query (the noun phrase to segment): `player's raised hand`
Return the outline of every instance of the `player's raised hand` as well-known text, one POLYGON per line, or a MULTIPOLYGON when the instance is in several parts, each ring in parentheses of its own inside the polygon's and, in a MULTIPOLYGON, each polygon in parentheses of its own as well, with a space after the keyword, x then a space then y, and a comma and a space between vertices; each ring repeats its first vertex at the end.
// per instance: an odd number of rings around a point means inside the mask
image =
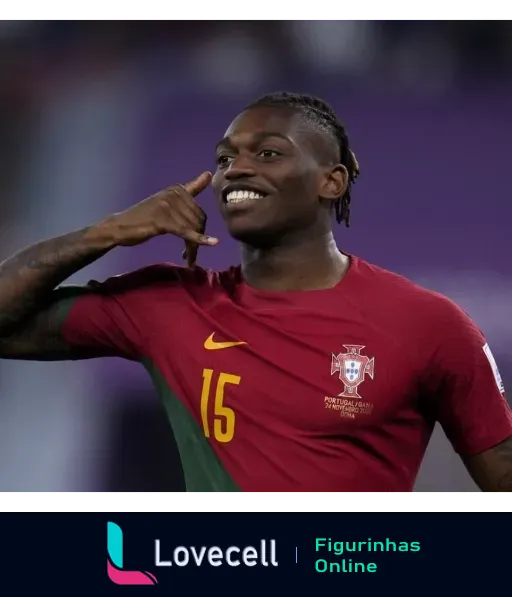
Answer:
MULTIPOLYGON (((204 172, 198 177, 183 186, 184 190, 192 196, 193 198, 205 189, 211 181, 212 175, 208 172, 204 172)), ((183 253, 183 258, 186 259, 189 267, 193 267, 196 262, 199 244, 188 239, 185 239, 185 249, 183 253)), ((203 217, 202 227, 198 230, 200 234, 204 235, 207 220, 205 212, 201 210, 203 217)))
POLYGON ((206 215, 202 209, 196 204, 194 198, 209 185, 211 178, 211 172, 205 172, 184 185, 179 184, 168 187, 147 198, 134 206, 109 218, 109 224, 114 232, 117 246, 132 246, 140 244, 154 237, 165 234, 171 234, 186 240, 188 264, 193 266, 197 253, 197 246, 202 245, 216 245, 219 240, 205 235, 206 215))

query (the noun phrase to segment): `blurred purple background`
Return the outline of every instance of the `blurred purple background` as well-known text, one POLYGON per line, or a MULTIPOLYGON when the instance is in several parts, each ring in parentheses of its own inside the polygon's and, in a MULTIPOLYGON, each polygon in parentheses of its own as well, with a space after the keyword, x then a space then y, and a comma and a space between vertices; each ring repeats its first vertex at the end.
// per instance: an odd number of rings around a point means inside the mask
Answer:
MULTIPOLYGON (((244 103, 265 92, 285 89, 316 94, 330 102, 343 120, 362 170, 353 192, 352 228, 336 227, 339 247, 445 293, 465 308, 486 333, 505 380, 512 380, 511 339, 512 263, 506 245, 512 212, 509 186, 512 90, 512 25, 508 22, 234 22, 103 23, 99 22, 0 22, 0 177, 2 229, 0 244, 2 259, 26 244, 92 223, 172 183, 183 182, 214 165, 213 147, 244 103)), ((174 490, 183 487, 171 433, 149 379, 141 367, 115 359, 77 363, 0 362, 0 491, 174 490)), ((436 430, 416 486, 418 491, 472 491, 476 489, 440 430, 436 430)), ((160 238, 140 247, 115 251, 72 278, 73 282, 99 279, 153 262, 180 260, 181 244, 174 238, 160 238)), ((218 268, 238 261, 238 247, 225 233, 208 190, 199 199, 209 215, 209 232, 222 238, 221 246, 200 251, 200 264, 218 268)))

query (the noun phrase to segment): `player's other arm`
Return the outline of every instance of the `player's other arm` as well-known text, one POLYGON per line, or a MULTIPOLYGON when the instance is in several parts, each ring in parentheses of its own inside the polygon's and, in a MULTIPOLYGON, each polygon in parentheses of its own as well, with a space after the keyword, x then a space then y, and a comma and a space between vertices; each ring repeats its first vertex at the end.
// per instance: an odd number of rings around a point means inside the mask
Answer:
MULTIPOLYGON (((204 213, 196 204, 193 198, 209 184, 211 177, 210 173, 205 173, 186 185, 170 187, 146 199, 122 213, 116 214, 95 225, 29 246, 0 264, 0 358, 46 360, 56 360, 72 358, 85 358, 116 354, 115 346, 109 346, 91 337, 90 345, 81 339, 78 346, 70 346, 62 332, 62 323, 67 309, 77 294, 87 290, 70 287, 58 288, 68 277, 98 259, 116 246, 135 246, 161 234, 173 234, 186 240, 189 265, 194 263, 198 245, 212 245, 218 242, 204 235, 205 219, 204 213)), ((102 302, 98 301, 89 301, 87 306, 94 312, 102 302)))
POLYGON ((432 327, 436 334, 434 359, 428 372, 437 419, 477 485, 483 491, 512 491, 512 410, 507 401, 505 391, 495 359, 483 334, 465 313, 453 304, 444 304, 432 327))
POLYGON ((475 482, 482 491, 501 492, 512 492, 512 436, 496 446, 477 455, 464 458, 465 465, 475 482))

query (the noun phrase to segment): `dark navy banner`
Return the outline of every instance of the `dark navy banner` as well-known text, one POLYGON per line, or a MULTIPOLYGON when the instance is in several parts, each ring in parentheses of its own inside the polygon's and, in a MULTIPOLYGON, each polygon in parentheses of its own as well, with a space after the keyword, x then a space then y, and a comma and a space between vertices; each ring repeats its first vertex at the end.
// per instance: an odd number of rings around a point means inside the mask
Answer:
POLYGON ((512 514, 489 514, 450 513, 396 514, 374 513, 364 514, 252 513, 246 514, 200 513, 134 514, 1 514, 3 595, 34 595, 48 590, 53 595, 145 595, 162 594, 190 596, 196 593, 224 597, 228 595, 300 595, 326 591, 361 597, 392 592, 393 597, 444 594, 462 596, 501 587, 500 591, 510 592, 512 514))

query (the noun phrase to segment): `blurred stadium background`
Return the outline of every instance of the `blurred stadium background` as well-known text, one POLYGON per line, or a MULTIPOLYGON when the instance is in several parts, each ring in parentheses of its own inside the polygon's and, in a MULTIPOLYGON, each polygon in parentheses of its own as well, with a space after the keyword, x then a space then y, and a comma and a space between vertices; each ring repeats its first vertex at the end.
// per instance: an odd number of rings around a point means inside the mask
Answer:
MULTIPOLYGON (((357 21, 221 22, 4 22, 0 22, 0 252, 2 259, 27 244, 83 226, 138 201, 163 186, 188 179, 213 166, 213 147, 237 111, 257 94, 284 89, 320 94, 336 108, 346 125, 363 173, 354 188, 352 228, 335 231, 342 248, 447 294, 466 309, 486 333, 506 382, 512 383, 512 262, 510 256, 510 140, 512 136, 512 24, 508 22, 377 22, 357 21)), ((0 491, 159 491, 183 488, 171 433, 149 379, 141 367, 115 359, 63 364, 0 362, 0 491)), ((474 486, 440 430, 436 431, 416 485, 418 491, 475 491, 474 486)), ((77 283, 107 277, 151 262, 180 260, 181 244, 173 238, 161 238, 137 248, 115 251, 71 279, 77 283)), ((202 265, 221 268, 238 260, 237 246, 225 235, 208 191, 199 199, 209 214, 210 232, 221 235, 222 247, 199 251, 202 265)))

